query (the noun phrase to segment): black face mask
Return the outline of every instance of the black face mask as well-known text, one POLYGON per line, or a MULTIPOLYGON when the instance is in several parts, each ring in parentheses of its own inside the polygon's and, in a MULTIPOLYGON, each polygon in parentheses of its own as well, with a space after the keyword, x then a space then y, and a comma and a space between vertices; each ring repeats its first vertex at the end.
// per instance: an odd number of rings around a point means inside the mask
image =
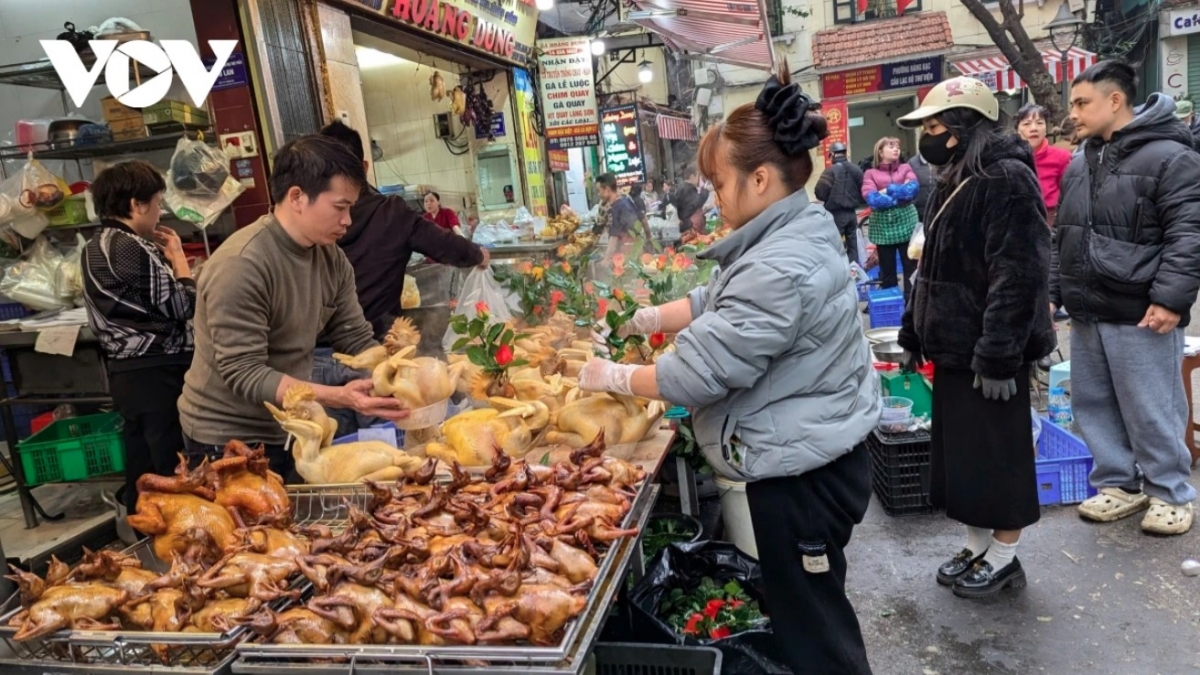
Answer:
POLYGON ((952 136, 948 130, 938 134, 923 133, 919 141, 919 152, 931 165, 943 166, 952 162, 962 148, 961 143, 952 147, 946 147, 952 136))

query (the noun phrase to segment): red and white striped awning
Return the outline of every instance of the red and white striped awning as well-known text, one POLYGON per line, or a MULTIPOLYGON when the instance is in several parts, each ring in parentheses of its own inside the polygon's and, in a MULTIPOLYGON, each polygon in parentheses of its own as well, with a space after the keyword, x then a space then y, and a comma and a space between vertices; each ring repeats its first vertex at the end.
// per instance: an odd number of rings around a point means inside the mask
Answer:
POLYGON ((660 139, 669 140, 696 141, 698 137, 696 128, 692 121, 688 119, 670 115, 658 114, 655 119, 660 139))
MULTIPOLYGON (((1012 90, 1024 88, 1024 82, 1011 68, 1006 58, 1001 55, 995 57, 975 59, 952 63, 955 69, 963 75, 975 78, 987 84, 992 91, 1012 90)), ((1067 53, 1068 80, 1072 79, 1097 61, 1097 54, 1073 46, 1067 53)), ((1062 54, 1053 48, 1041 51, 1044 66, 1056 83, 1060 81, 1062 68, 1062 54)))
POLYGON ((773 67, 774 57, 770 36, 760 0, 631 0, 635 8, 629 14, 630 20, 661 36, 669 46, 691 58, 768 70, 773 67))

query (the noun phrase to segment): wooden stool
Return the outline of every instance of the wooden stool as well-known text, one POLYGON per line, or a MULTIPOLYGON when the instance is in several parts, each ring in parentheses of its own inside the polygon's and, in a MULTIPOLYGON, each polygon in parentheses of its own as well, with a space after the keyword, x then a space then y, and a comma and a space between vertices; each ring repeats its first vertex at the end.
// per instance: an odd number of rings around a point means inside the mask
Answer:
POLYGON ((1182 367, 1182 376, 1184 381, 1186 398, 1188 403, 1188 416, 1185 437, 1185 443, 1189 450, 1193 461, 1193 465, 1200 461, 1200 446, 1197 442, 1197 423, 1193 401, 1193 376, 1197 369, 1200 369, 1200 355, 1184 356, 1182 367))

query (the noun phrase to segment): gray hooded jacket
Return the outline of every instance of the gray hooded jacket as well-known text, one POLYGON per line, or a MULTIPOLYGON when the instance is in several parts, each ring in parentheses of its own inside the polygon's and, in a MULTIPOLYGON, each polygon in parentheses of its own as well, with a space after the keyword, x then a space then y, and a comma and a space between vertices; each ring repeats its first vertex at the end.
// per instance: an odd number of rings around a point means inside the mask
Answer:
POLYGON ((663 399, 692 408, 696 440, 717 473, 735 480, 748 481, 803 474, 845 455, 865 439, 880 419, 879 381, 871 363, 843 245, 833 220, 825 209, 811 204, 803 190, 775 204, 699 256, 719 262, 721 271, 707 286, 691 292, 693 322, 677 336, 676 350, 657 361, 657 383, 663 399))

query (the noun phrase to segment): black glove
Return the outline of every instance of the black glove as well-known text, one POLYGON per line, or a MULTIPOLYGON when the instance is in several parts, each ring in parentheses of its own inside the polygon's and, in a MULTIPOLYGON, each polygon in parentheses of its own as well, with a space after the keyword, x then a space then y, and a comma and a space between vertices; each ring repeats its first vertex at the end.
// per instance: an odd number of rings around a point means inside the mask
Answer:
POLYGON ((981 390, 982 395, 987 399, 995 401, 1000 400, 1007 402, 1017 393, 1017 387, 1015 379, 1011 378, 1004 380, 998 380, 982 377, 976 373, 974 384, 974 388, 981 390))
POLYGON ((910 352, 905 350, 902 355, 900 365, 901 371, 907 373, 913 373, 925 365, 925 360, 919 352, 910 352))

